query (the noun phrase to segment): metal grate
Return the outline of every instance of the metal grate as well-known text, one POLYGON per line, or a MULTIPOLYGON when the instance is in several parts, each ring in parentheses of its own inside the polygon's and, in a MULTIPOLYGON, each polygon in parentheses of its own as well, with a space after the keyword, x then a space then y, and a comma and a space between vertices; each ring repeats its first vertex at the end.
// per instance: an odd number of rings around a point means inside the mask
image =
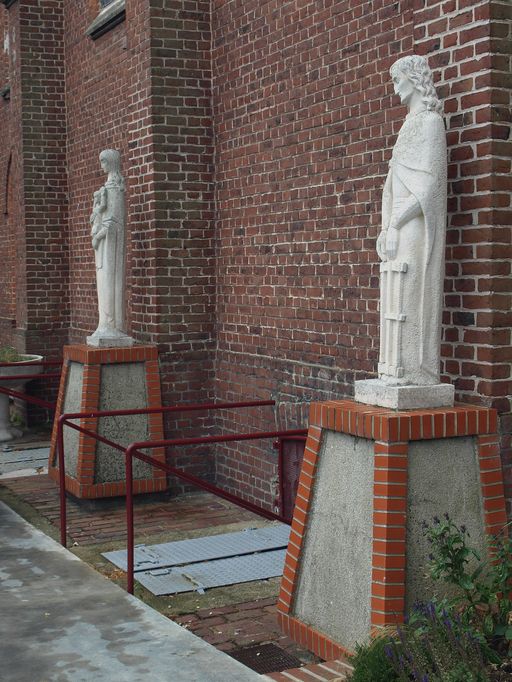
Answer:
POLYGON ((270 643, 243 648, 228 652, 230 656, 258 673, 262 674, 282 671, 302 666, 302 662, 296 657, 291 655, 275 644, 270 643))

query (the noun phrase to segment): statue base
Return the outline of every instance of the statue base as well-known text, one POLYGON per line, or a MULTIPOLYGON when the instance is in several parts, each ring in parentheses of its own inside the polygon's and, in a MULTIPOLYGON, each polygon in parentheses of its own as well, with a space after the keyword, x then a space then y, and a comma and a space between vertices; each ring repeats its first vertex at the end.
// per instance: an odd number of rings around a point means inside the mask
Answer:
MULTIPOLYGON (((57 434, 57 421, 60 414, 162 407, 157 347, 153 346, 133 346, 129 348, 94 348, 84 345, 64 346, 64 359, 51 443, 48 472, 53 480, 58 481, 57 434)), ((125 495, 125 459, 123 453, 65 425, 63 432, 66 476, 66 490, 78 498, 91 499, 125 495)), ((91 417, 74 421, 79 425, 125 447, 134 442, 163 439, 163 414, 137 414, 126 416, 91 417)), ((166 473, 134 458, 134 493, 161 492, 167 488, 166 473)), ((151 449, 151 455, 160 461, 165 462, 164 448, 151 449)))
POLYGON ((94 334, 86 337, 86 342, 88 346, 101 348, 126 347, 132 347, 135 343, 134 339, 126 335, 122 334, 113 337, 94 334))
POLYGON ((427 601, 436 590, 442 593, 443 587, 426 576, 425 566, 431 549, 421 524, 447 512, 457 525, 465 524, 471 535, 471 545, 485 557, 487 549, 486 536, 500 532, 507 521, 497 428, 497 412, 492 409, 459 404, 451 408, 412 410, 402 412, 342 400, 311 404, 308 434, 301 471, 278 605, 278 621, 286 634, 325 660, 332 660, 353 652, 357 642, 368 641, 372 632, 402 622, 416 600, 427 601))
POLYGON ((454 386, 450 384, 442 384, 418 386, 414 385, 392 386, 378 379, 355 381, 355 393, 354 398, 356 402, 398 410, 426 409, 444 407, 452 407, 454 403, 454 386))

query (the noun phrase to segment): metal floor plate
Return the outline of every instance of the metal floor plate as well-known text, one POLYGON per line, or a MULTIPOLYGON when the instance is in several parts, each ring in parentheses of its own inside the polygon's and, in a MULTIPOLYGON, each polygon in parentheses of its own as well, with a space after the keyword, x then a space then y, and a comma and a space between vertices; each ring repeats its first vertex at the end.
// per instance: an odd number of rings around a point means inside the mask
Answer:
POLYGON ((207 588, 217 587, 280 576, 283 572, 286 549, 275 550, 194 564, 177 568, 172 567, 138 572, 135 579, 156 596, 193 591, 203 592, 207 588))
MULTIPOLYGON (((246 529, 239 532, 215 535, 193 539, 178 541, 147 546, 143 545, 136 546, 134 566, 135 572, 166 567, 177 566, 211 560, 248 554, 286 547, 288 542, 290 527, 285 524, 278 523, 261 528, 246 529)), ((104 557, 124 571, 127 567, 126 550, 103 553, 104 557)))
POLYGON ((23 469, 30 468, 35 469, 39 467, 47 466, 50 449, 49 447, 20 449, 15 449, 6 445, 0 451, 0 474, 6 474, 23 469))

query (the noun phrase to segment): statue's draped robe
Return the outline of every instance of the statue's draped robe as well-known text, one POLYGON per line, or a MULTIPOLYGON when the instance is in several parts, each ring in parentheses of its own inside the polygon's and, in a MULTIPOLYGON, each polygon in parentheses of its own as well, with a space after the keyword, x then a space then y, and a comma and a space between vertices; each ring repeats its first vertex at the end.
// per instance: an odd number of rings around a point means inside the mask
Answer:
MULTIPOLYGON (((425 385, 440 383, 440 344, 444 267, 446 222, 447 172, 446 134, 442 117, 434 112, 424 111, 407 117, 400 131, 393 152, 383 194, 382 220, 383 230, 388 228, 393 210, 398 214, 401 210, 392 186, 399 183, 415 197, 421 208, 421 217, 414 218, 398 229, 398 252, 390 264, 406 264, 407 271, 400 274, 402 290, 398 292, 399 277, 393 275, 396 288, 391 294, 394 301, 401 295, 400 311, 406 316, 400 327, 399 353, 402 370, 400 377, 388 375, 386 360, 390 357, 390 349, 386 347, 387 339, 381 324, 381 361, 379 365, 379 377, 389 383, 425 385)), ((381 314, 386 304, 381 278, 381 314)), ((390 294, 389 290, 387 294, 388 306, 390 294)))
POLYGON ((107 193, 106 208, 101 214, 102 219, 100 232, 104 234, 96 250, 96 266, 99 313, 99 322, 98 327, 94 335, 105 336, 119 336, 124 335, 124 275, 125 253, 124 224, 125 220, 124 207, 124 188, 112 182, 107 182, 102 189, 107 193))

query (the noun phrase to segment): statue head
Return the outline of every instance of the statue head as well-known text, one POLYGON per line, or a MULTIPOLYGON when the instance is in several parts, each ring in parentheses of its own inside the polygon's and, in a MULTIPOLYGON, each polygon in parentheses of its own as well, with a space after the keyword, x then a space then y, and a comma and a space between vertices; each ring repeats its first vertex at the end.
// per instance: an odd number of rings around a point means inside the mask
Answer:
POLYGON ((418 55, 411 55, 400 58, 392 65, 390 71, 391 76, 395 85, 395 92, 400 95, 402 103, 407 103, 415 91, 419 93, 423 103, 428 111, 434 111, 442 115, 443 107, 437 96, 433 81, 432 73, 425 58, 418 55))
POLYGON ((124 180, 121 174, 120 165, 121 160, 120 158, 120 154, 117 150, 107 149, 100 152, 99 158, 102 169, 108 174, 110 180, 124 188, 124 180))

